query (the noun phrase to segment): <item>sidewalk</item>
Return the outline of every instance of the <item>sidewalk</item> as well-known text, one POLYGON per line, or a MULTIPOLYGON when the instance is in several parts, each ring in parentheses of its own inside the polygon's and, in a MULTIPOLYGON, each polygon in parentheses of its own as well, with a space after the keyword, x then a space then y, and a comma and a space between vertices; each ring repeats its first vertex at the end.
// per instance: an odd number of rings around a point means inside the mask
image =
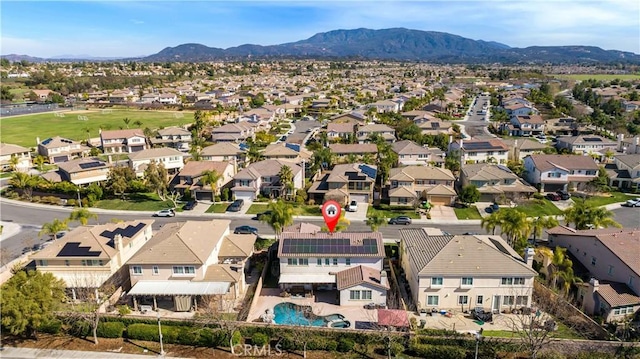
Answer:
MULTIPOLYGON (((140 359, 145 358, 158 357, 158 355, 151 352, 146 355, 131 354, 111 352, 102 352, 80 351, 46 349, 4 347, 0 352, 0 358, 23 359, 30 359, 34 358, 43 359, 77 359, 100 358, 107 358, 140 359)), ((177 358, 179 357, 163 356, 166 358, 177 358)))

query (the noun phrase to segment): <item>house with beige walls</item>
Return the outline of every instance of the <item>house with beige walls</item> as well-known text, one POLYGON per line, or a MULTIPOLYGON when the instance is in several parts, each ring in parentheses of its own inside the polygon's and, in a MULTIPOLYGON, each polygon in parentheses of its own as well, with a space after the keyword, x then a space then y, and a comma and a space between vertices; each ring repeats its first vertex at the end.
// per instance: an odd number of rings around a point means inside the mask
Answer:
POLYGON ((21 171, 25 171, 32 167, 32 161, 29 149, 15 144, 0 143, 0 166, 3 171, 11 170, 11 159, 16 157, 17 161, 16 169, 21 171))
POLYGON ((152 297, 154 310, 158 305, 158 297, 169 300, 172 304, 171 311, 190 311, 196 308, 201 297, 214 295, 231 300, 239 299, 246 291, 245 271, 248 267, 249 260, 252 254, 256 236, 234 234, 229 230, 230 220, 214 220, 206 221, 191 221, 167 223, 127 262, 131 284, 128 294, 133 297, 136 310, 140 299, 152 297))
POLYGON ((188 190, 191 192, 191 196, 197 200, 205 200, 212 201, 216 198, 214 196, 220 194, 220 189, 233 180, 234 172, 234 167, 230 162, 220 161, 188 161, 182 169, 174 178, 170 184, 171 190, 176 190, 183 194, 188 190), (215 171, 220 177, 217 181, 214 192, 210 184, 203 185, 202 178, 206 171, 215 171))
POLYGON ((135 172, 137 176, 142 177, 148 165, 153 162, 164 167, 169 175, 173 175, 180 171, 184 166, 184 154, 176 149, 167 147, 161 147, 159 148, 153 148, 135 152, 130 154, 128 164, 131 169, 135 172))
POLYGON ((81 144, 80 142, 58 136, 54 136, 56 137, 48 138, 39 143, 37 149, 38 154, 45 157, 49 162, 51 164, 68 161, 77 157, 83 157, 88 154, 89 154, 90 148, 81 144))
POLYGON ((400 263, 406 275, 406 279, 409 284, 412 298, 418 310, 451 310, 455 312, 469 311, 477 306, 499 313, 532 306, 533 282, 538 273, 532 268, 534 253, 532 248, 526 249, 524 261, 500 236, 440 235, 429 235, 426 229, 414 229, 400 230, 400 263))
POLYGON ((141 151, 150 147, 147 143, 147 140, 142 129, 124 129, 122 130, 115 130, 101 131, 100 136, 102 149, 105 154, 118 153, 131 153, 141 151))
POLYGON ((453 203, 457 195, 453 186, 455 177, 450 170, 437 167, 415 165, 396 168, 391 169, 389 175, 389 189, 388 194, 391 205, 412 206, 417 200, 426 200, 435 205, 449 205, 453 203))

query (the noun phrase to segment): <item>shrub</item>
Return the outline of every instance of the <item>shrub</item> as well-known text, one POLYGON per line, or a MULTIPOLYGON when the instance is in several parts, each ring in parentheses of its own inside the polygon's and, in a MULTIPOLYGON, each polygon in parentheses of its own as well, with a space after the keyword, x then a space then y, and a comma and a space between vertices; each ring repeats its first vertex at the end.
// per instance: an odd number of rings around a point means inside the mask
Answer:
POLYGON ((97 336, 104 338, 121 338, 125 329, 125 325, 120 322, 99 322, 97 329, 97 336))
POLYGON ((401 343, 395 342, 391 342, 390 347, 391 354, 393 357, 397 357, 404 352, 404 347, 401 343))
POLYGON ((61 321, 56 319, 54 319, 44 322, 39 326, 38 330, 43 333, 54 334, 58 334, 60 331, 62 326, 62 322, 61 321))
POLYGON ((240 331, 237 330, 233 332, 232 337, 232 344, 235 346, 241 344, 242 344, 242 335, 240 331))
POLYGON ((418 356, 424 358, 452 359, 464 358, 466 355, 466 349, 454 346, 444 345, 413 344, 411 350, 418 356))
POLYGON ((337 348, 338 352, 348 352, 352 351, 356 343, 352 340, 347 338, 341 338, 338 343, 337 348))
POLYGON ((132 324, 127 327, 127 338, 132 339, 148 341, 159 341, 158 329, 156 325, 146 324, 132 324))
POLYGON ((265 334, 257 332, 252 335, 251 340, 253 345, 259 346, 261 347, 269 343, 269 337, 265 334))
POLYGON ((118 314, 122 316, 127 315, 131 313, 130 307, 129 309, 128 305, 120 305, 122 306, 118 306, 118 314))
POLYGON ((31 199, 31 201, 37 203, 41 201, 43 199, 39 196, 33 196, 31 199))
POLYGON ((325 346, 325 350, 331 352, 335 352, 338 348, 338 343, 334 340, 330 340, 326 342, 325 346))
POLYGON ((67 201, 67 205, 70 206, 76 207, 78 204, 77 200, 75 199, 68 199, 67 201))
POLYGON ((533 198, 536 199, 540 200, 544 199, 544 196, 540 193, 537 192, 533 194, 533 198))
POLYGON ((82 338, 88 336, 91 332, 91 327, 88 321, 75 319, 70 324, 70 325, 67 330, 68 334, 78 337, 82 338))

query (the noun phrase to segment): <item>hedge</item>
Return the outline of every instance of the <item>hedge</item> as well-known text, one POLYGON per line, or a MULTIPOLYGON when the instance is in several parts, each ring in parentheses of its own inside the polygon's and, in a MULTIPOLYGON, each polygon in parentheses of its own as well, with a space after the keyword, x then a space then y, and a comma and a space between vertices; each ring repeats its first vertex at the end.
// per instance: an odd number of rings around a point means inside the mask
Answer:
POLYGON ((62 327, 62 322, 56 319, 52 319, 45 322, 41 323, 38 329, 38 331, 42 332, 43 333, 54 334, 58 334, 60 331, 62 327))
MULTIPOLYGON (((166 326, 162 325, 163 342, 171 344, 176 344, 213 347, 222 346, 228 346, 228 336, 223 330, 208 328, 201 328, 190 326, 166 326)), ((150 341, 159 341, 158 326, 150 324, 130 324, 127 328, 127 338, 132 339, 150 341)))
POLYGON ((252 335, 251 340, 252 344, 258 346, 262 347, 270 342, 270 338, 265 334, 257 332, 252 335))
POLYGON ((125 325, 120 322, 99 322, 97 329, 97 336, 104 338, 121 338, 125 329, 125 325))
POLYGON ((348 338, 341 338, 338 343, 337 348, 338 351, 344 353, 352 351, 355 345, 354 341, 348 338))
POLYGON ((440 346, 424 344, 413 344, 411 350, 418 356, 424 358, 452 359, 465 358, 467 351, 463 348, 447 345, 440 346))

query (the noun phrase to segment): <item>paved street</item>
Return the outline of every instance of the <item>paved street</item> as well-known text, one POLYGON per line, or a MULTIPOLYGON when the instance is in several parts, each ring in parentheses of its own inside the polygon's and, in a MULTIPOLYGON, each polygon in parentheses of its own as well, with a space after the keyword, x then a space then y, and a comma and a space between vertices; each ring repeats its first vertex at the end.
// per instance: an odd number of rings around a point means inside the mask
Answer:
POLYGON ((486 127, 489 123, 485 116, 477 113, 482 109, 483 104, 490 101, 490 96, 484 96, 482 95, 477 97, 477 100, 475 104, 472 108, 471 114, 466 116, 466 121, 461 121, 460 125, 464 125, 466 133, 474 139, 489 138, 496 137, 487 131, 486 127))
MULTIPOLYGON (((143 359, 157 356, 152 353, 145 355, 128 354, 112 352, 96 352, 80 351, 62 350, 46 349, 24 348, 4 347, 0 353, 0 358, 15 359, 30 359, 34 358, 43 359, 86 359, 101 358, 114 359, 118 358, 127 359, 143 359)), ((177 358, 179 357, 165 356, 163 358, 177 358)))

